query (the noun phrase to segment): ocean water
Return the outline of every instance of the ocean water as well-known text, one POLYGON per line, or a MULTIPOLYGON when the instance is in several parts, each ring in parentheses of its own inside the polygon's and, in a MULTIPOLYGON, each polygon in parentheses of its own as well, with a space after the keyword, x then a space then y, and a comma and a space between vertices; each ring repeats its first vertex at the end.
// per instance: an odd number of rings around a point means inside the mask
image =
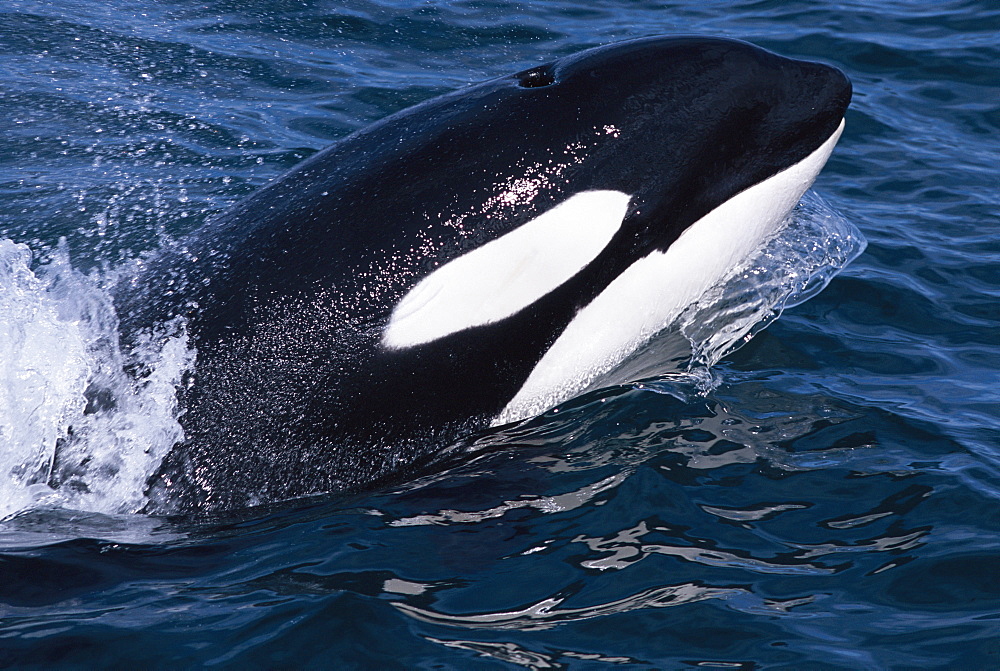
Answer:
POLYGON ((713 2, 298 1, 6 0, 0 7, 0 660, 0 667, 447 669, 992 669, 1000 667, 1000 9, 989 1, 713 2), (315 497, 200 519, 143 516, 145 480, 180 434, 173 392, 192 356, 180 325, 164 324, 165 337, 128 352, 118 347, 108 286, 132 265, 340 136, 426 98, 596 45, 634 37, 674 33, 735 36, 789 56, 833 62, 851 77, 856 92, 840 146, 788 228, 680 325, 695 349, 690 373, 656 368, 656 351, 636 365, 643 381, 594 391, 538 418, 481 437, 435 472, 392 489, 349 497, 315 497), (95 379, 122 392, 115 413, 86 414, 86 387, 95 379), (138 364, 151 373, 140 386, 127 373, 138 364))

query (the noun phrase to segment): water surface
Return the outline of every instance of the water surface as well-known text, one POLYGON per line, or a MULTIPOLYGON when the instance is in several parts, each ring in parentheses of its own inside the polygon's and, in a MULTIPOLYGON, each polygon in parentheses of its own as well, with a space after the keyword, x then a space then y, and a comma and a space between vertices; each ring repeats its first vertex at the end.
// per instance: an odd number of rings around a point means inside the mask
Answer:
POLYGON ((350 2, 8 0, 0 11, 0 444, 0 664, 22 668, 228 665, 267 668, 708 668, 785 669, 995 668, 1000 662, 1000 300, 1000 178, 1000 8, 989 2, 746 2, 350 2), (673 378, 595 392, 535 420, 486 436, 453 468, 394 489, 351 498, 317 498, 205 520, 164 519, 141 516, 143 477, 176 435, 168 399, 188 355, 179 332, 170 347, 141 353, 159 375, 111 420, 86 425, 90 459, 76 475, 45 457, 65 426, 64 413, 83 412, 78 386, 95 364, 119 371, 129 356, 101 337, 114 331, 105 290, 117 270, 174 239, 338 137, 430 96, 613 40, 669 33, 721 35, 745 39, 788 56, 833 62, 850 75, 856 92, 844 136, 815 188, 830 209, 863 232, 869 247, 820 294, 793 308, 711 369, 707 394, 673 378))

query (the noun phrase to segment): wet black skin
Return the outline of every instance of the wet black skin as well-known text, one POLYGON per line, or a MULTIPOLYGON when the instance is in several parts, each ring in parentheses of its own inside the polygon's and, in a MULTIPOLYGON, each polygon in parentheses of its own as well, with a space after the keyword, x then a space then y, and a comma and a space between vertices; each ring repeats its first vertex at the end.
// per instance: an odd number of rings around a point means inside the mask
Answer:
POLYGON ((182 393, 186 442, 175 447, 152 486, 156 499, 187 510, 228 508, 322 492, 364 489, 395 474, 463 434, 485 427, 516 393, 540 358, 574 316, 630 264, 656 249, 665 249, 691 224, 725 200, 806 157, 832 135, 844 116, 852 91, 846 76, 830 66, 787 59, 739 41, 695 37, 645 39, 602 47, 436 98, 389 117, 336 143, 213 220, 118 287, 116 299, 125 340, 176 315, 185 315, 197 358, 192 384, 182 393), (379 342, 394 305, 433 268, 509 231, 580 191, 612 188, 632 195, 626 220, 605 251, 569 281, 512 317, 411 348, 387 351, 379 342), (497 198, 515 185, 513 202, 497 198))

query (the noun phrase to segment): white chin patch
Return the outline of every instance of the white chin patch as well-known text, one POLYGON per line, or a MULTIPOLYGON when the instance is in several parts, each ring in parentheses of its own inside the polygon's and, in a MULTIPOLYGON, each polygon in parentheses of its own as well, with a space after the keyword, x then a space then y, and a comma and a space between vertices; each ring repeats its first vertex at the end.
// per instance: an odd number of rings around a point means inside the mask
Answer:
POLYGON ((781 223, 813 182, 826 162, 844 127, 843 122, 825 143, 800 162, 734 196, 693 224, 664 252, 657 251, 636 261, 589 304, 581 310, 545 354, 516 395, 493 422, 494 426, 534 416, 584 391, 594 380, 610 371, 632 353, 673 322, 688 305, 695 301, 759 246, 781 223))
POLYGON ((394 308, 382 339, 383 346, 398 349, 420 345, 469 328, 495 322, 515 314, 567 281, 598 256, 619 229, 626 213, 630 196, 617 191, 597 190, 578 193, 520 227, 445 264, 420 281, 394 308))

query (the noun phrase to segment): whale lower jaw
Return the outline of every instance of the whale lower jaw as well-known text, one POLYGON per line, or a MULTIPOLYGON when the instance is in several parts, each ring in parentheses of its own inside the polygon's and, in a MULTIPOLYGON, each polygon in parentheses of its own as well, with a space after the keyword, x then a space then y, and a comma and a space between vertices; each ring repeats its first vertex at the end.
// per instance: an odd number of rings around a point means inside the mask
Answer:
POLYGON ((587 390, 598 377, 607 381, 606 375, 659 332, 669 326, 687 308, 754 251, 776 230, 816 179, 844 130, 843 119, 834 133, 806 158, 731 198, 690 226, 666 251, 656 251, 636 261, 578 314, 540 360, 518 392, 491 423, 495 427, 535 416, 587 390))

